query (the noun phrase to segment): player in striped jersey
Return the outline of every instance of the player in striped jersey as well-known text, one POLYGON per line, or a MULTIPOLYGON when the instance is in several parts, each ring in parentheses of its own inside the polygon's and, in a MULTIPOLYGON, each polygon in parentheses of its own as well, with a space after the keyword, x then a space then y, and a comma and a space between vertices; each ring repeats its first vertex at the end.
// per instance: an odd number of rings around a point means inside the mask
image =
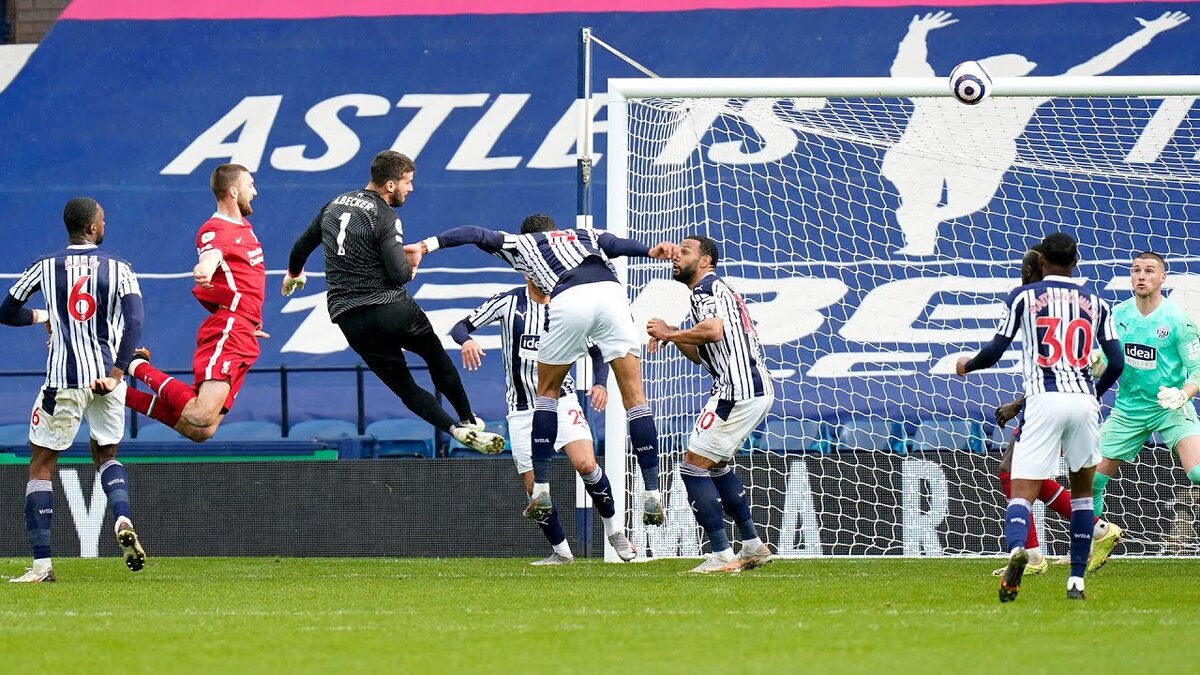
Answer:
POLYGON ((249 371, 261 352, 257 340, 270 336, 261 330, 265 285, 264 251, 247 217, 253 213, 251 202, 257 195, 254 179, 246 168, 237 164, 224 164, 216 167, 210 179, 210 186, 216 202, 216 210, 198 231, 195 242, 198 260, 193 270, 193 296, 209 314, 200 324, 193 360, 194 385, 189 385, 162 372, 149 363, 149 350, 139 349, 130 365, 129 375, 146 384, 154 394, 130 389, 125 400, 128 407, 172 427, 190 440, 201 442, 210 439, 232 406, 249 371))
POLYGON ((442 248, 472 244, 498 257, 529 277, 537 288, 550 297, 549 328, 541 340, 538 358, 538 389, 532 428, 533 492, 523 515, 539 519, 554 509, 549 490, 549 468, 557 433, 557 403, 562 384, 572 364, 587 353, 589 339, 600 345, 604 360, 612 366, 627 414, 629 434, 643 478, 646 498, 643 507, 643 523, 660 526, 664 520, 659 485, 658 441, 653 416, 645 396, 640 367, 641 336, 633 322, 627 297, 608 258, 618 256, 637 256, 668 260, 675 254, 675 245, 666 241, 651 247, 607 233, 584 229, 558 231, 550 215, 534 214, 523 220, 520 235, 474 227, 457 228, 406 247, 414 266, 419 264, 422 256, 442 248))
MULTIPOLYGON (((1007 500, 1012 498, 1012 456, 1023 422, 1023 411, 1025 399, 1023 397, 996 408, 994 415, 997 424, 1002 430, 1011 419, 1018 420, 1012 436, 1002 456, 998 471, 999 482, 1007 500)), ((1041 484, 1038 497, 1048 508, 1069 521, 1072 516, 1070 493, 1055 479, 1046 479, 1041 484)), ((1025 571, 1026 575, 1043 575, 1049 568, 1049 560, 1041 553, 1034 516, 1030 513, 1026 548, 1030 559, 1025 571)), ((1030 284, 1042 280, 1040 253, 1036 244, 1022 258, 1021 284, 1030 284)), ((1114 537, 1120 539, 1121 529, 1099 518, 1094 518, 1093 535, 1093 550, 1102 542, 1114 537)), ((1001 576, 1007 568, 1003 567, 993 571, 994 576, 1001 576)))
POLYGON ((1099 459, 1099 399, 1116 381, 1124 364, 1108 304, 1094 293, 1086 292, 1070 278, 1078 259, 1076 242, 1062 232, 1046 236, 1039 245, 1043 280, 1017 287, 1006 300, 1006 313, 993 340, 973 358, 960 358, 956 370, 960 376, 995 365, 1019 332, 1024 334, 1025 420, 1012 457, 1012 495, 1005 516, 1005 538, 1010 560, 1000 581, 999 600, 1004 603, 1015 599, 1029 558, 1026 548, 1031 502, 1037 498, 1043 481, 1056 475, 1060 454, 1066 459, 1070 475, 1072 506, 1070 533, 1071 574, 1067 586, 1067 598, 1084 599, 1084 575, 1093 532, 1092 477, 1099 459), (1094 384, 1089 361, 1097 340, 1110 363, 1094 384))
POLYGON ((711 396, 698 417, 679 470, 698 523, 708 535, 713 553, 691 572, 701 573, 746 571, 770 561, 770 549, 758 536, 746 490, 729 463, 750 433, 764 421, 774 402, 773 385, 766 369, 758 336, 742 298, 716 272, 720 253, 714 240, 700 234, 683 239, 673 260, 673 279, 691 288, 691 327, 682 330, 655 317, 647 323, 651 353, 668 343, 673 343, 686 358, 705 367, 713 381, 711 396), (725 528, 724 515, 736 523, 743 545, 736 558, 725 528))
MULTIPOLYGON (((531 494, 534 481, 530 437, 537 391, 537 354, 547 321, 549 298, 527 279, 526 285, 495 295, 454 326, 450 334, 462 348, 462 364, 469 370, 479 369, 484 351, 471 336, 476 330, 492 323, 500 323, 508 409, 507 421, 515 465, 525 484, 526 493, 531 494)), ((557 409, 557 433, 554 450, 564 452, 580 476, 602 519, 608 540, 623 561, 631 560, 637 555, 624 530, 624 517, 617 514, 608 478, 595 461, 591 430, 576 395, 574 382, 568 374, 560 390, 557 409)), ((574 562, 556 508, 536 521, 553 548, 552 555, 534 565, 558 565, 574 562)), ((608 370, 599 347, 593 344, 589 349, 594 365, 594 383, 587 393, 595 410, 603 410, 607 400, 606 382, 608 370)))
POLYGON ((12 326, 45 325, 50 333, 46 380, 33 405, 29 436, 31 454, 25 504, 26 526, 34 560, 30 570, 10 582, 56 582, 51 562, 52 481, 59 452, 72 445, 84 417, 89 425, 91 454, 112 511, 117 540, 130 571, 141 570, 146 556, 133 527, 126 470, 116 459, 118 445, 124 434, 124 402, 126 388, 122 380, 141 332, 143 309, 138 281, 128 263, 99 248, 105 236, 104 208, 90 198, 75 198, 66 204, 63 217, 70 245, 33 263, 21 276, 0 305, 0 323, 12 326), (47 302, 47 310, 23 308, 30 296, 40 290, 47 302))

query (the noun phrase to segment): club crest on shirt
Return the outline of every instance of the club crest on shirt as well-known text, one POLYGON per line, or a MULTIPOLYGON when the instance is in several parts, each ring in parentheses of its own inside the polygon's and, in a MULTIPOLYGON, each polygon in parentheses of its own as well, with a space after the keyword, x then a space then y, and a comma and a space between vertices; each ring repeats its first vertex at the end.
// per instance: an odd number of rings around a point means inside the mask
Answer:
POLYGON ((1163 325, 1159 325, 1156 332, 1159 339, 1166 339, 1169 335, 1170 332, 1169 327, 1163 325))

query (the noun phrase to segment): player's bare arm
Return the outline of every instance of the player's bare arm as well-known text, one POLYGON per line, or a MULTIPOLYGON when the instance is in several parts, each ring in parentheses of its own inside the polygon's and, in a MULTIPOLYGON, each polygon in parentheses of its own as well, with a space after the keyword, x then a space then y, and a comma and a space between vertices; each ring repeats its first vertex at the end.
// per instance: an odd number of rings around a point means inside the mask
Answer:
POLYGON ((472 371, 477 370, 481 367, 482 361, 485 352, 476 340, 471 339, 461 345, 461 353, 462 363, 465 368, 472 371))
POLYGON ((586 396, 589 398, 591 407, 597 412, 602 412, 606 409, 608 398, 608 394, 606 386, 600 384, 596 384, 586 391, 586 396))
POLYGON ((647 331, 652 337, 656 337, 665 342, 670 342, 680 345, 696 346, 718 342, 724 340, 724 325, 722 319, 718 317, 711 317, 687 329, 672 328, 660 319, 651 319, 647 326, 647 331))
POLYGON ((198 262, 193 269, 193 276, 195 283, 203 288, 212 288, 212 277, 218 267, 223 260, 223 253, 218 249, 211 249, 201 254, 198 262))
MULTIPOLYGON (((6 295, 5 299, 0 307, 0 324, 17 327, 43 325, 47 335, 52 335, 49 311, 42 309, 24 309, 23 303, 10 295, 6 295)), ((46 347, 52 346, 49 338, 46 342, 46 347)))
POLYGON ((1025 398, 1021 397, 1013 401, 997 407, 994 413, 994 418, 997 425, 1002 428, 1010 421, 1019 415, 1024 406, 1025 398))
POLYGON ((647 325, 647 331, 651 338, 649 350, 652 354, 664 343, 674 343, 683 355, 694 363, 700 363, 698 345, 720 341, 723 337, 723 323, 720 318, 712 317, 686 330, 681 330, 677 327, 669 325, 659 318, 652 318, 647 325))

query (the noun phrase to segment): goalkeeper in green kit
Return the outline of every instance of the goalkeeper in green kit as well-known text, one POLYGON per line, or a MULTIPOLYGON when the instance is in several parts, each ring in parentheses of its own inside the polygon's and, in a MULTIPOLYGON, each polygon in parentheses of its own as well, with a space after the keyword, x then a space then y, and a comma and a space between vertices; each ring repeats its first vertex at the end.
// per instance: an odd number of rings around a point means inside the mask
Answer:
MULTIPOLYGON (((1191 400, 1200 390, 1200 335, 1196 326, 1179 305, 1164 297, 1161 290, 1166 278, 1166 263, 1160 255, 1148 251, 1139 254, 1131 263, 1131 281, 1135 296, 1113 307, 1113 320, 1123 348, 1126 367, 1119 379, 1119 388, 1113 408, 1100 430, 1100 453, 1102 457, 1093 480, 1095 514, 1102 516, 1105 487, 1122 464, 1135 458, 1152 432, 1158 432, 1180 461, 1192 484, 1200 485, 1200 421, 1191 400)), ((1102 566, 1121 537, 1114 536, 1095 542, 1088 568, 1089 573, 1102 566)))

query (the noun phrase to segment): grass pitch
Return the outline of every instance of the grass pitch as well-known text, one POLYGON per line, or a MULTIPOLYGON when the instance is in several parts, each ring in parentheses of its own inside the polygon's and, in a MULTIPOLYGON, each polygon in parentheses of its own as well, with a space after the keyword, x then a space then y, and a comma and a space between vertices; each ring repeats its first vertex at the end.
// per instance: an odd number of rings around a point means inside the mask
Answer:
MULTIPOLYGON (((150 558, 144 571, 131 575, 118 559, 56 559, 57 584, 2 586, 0 661, 2 672, 76 673, 109 672, 175 673, 482 672, 525 673, 637 672, 652 673, 997 672, 1195 672, 1200 621, 1200 561, 1115 561, 1088 581, 1086 602, 1065 600, 1066 567, 1054 566, 1045 577, 1027 577, 1016 603, 998 603, 993 560, 783 560, 739 576, 694 576, 683 573, 696 562, 668 560, 622 565, 588 561, 561 568, 536 568, 516 559, 380 559, 150 558)), ((23 570, 24 560, 0 560, 0 572, 15 576, 23 570)))

